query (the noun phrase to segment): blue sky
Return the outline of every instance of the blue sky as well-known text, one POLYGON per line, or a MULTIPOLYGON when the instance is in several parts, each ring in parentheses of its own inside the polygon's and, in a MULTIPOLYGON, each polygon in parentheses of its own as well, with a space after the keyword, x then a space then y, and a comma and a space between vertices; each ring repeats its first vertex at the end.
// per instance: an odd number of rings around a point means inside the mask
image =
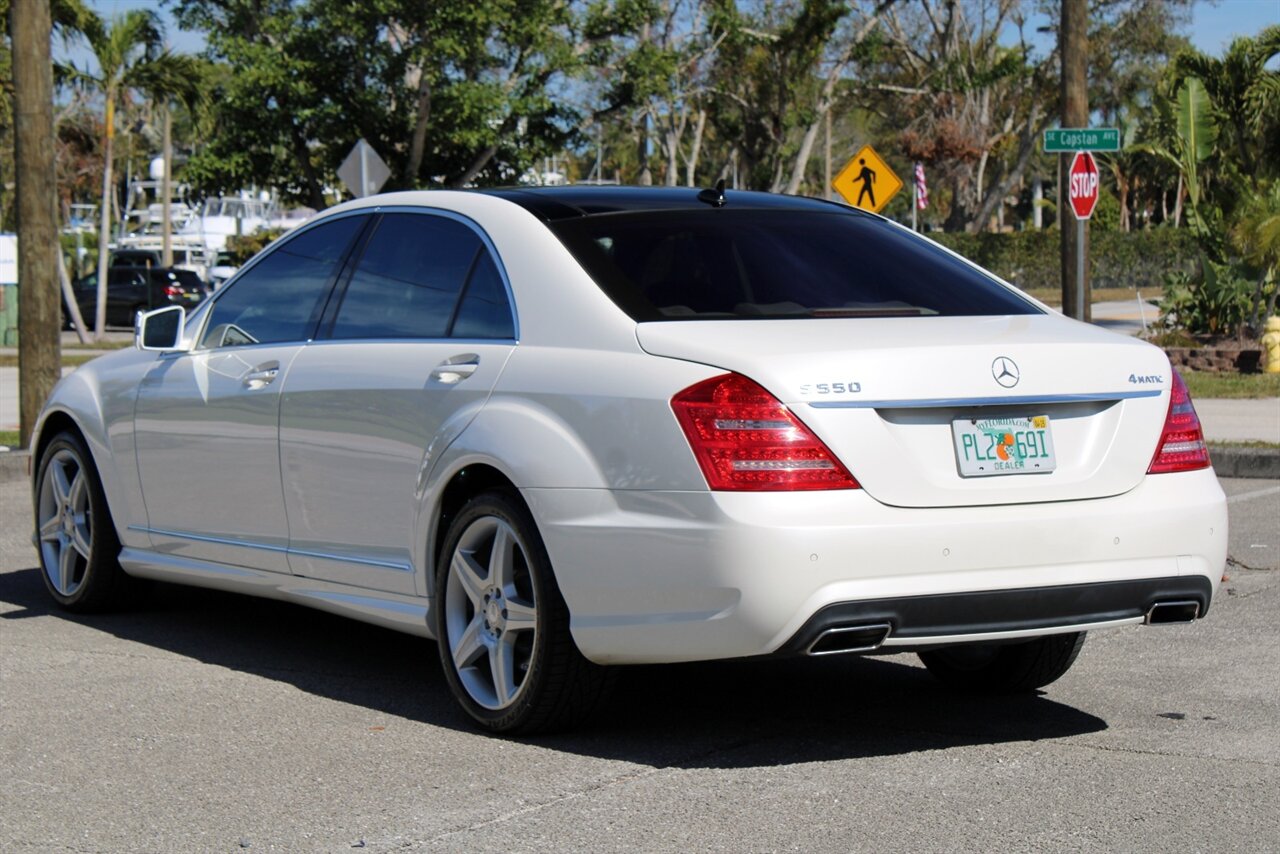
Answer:
MULTIPOLYGON (((1280 24, 1280 0, 1202 0, 1193 7, 1191 23, 1186 32, 1197 49, 1217 57, 1233 39, 1242 35, 1254 36, 1264 27, 1271 24, 1280 24)), ((89 0, 89 4, 105 17, 130 8, 153 8, 160 12, 166 24, 170 43, 175 50, 196 53, 204 47, 204 38, 199 34, 180 31, 173 23, 170 14, 158 0, 89 0)), ((85 51, 74 49, 70 51, 57 50, 59 54, 70 58, 79 65, 85 60, 85 51)))

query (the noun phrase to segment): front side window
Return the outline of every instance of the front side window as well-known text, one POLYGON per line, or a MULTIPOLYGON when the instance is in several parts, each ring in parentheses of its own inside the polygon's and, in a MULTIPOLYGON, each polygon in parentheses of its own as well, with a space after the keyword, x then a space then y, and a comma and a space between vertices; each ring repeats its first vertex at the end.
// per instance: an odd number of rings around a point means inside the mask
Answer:
POLYGON ((506 294, 489 251, 474 230, 453 219, 431 215, 392 213, 383 216, 365 247, 336 312, 330 337, 343 339, 436 338, 463 335, 470 337, 511 337, 511 319, 506 294))
POLYGON ((365 221, 360 215, 332 220, 308 229, 273 249, 217 297, 200 344, 201 348, 235 346, 305 340, 309 336, 325 296, 343 257, 365 221))

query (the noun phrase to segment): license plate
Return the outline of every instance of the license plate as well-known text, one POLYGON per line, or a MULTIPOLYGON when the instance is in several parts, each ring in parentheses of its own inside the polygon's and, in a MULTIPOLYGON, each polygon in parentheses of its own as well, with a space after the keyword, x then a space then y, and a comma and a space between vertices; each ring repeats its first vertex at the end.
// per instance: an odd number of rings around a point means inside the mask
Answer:
POLYGON ((977 477, 999 475, 1045 473, 1057 468, 1049 418, 1046 414, 1020 418, 958 419, 951 422, 959 473, 964 477, 977 477))
POLYGON ((188 293, 184 295, 188 300, 195 301, 200 300, 202 295, 198 293, 188 293))

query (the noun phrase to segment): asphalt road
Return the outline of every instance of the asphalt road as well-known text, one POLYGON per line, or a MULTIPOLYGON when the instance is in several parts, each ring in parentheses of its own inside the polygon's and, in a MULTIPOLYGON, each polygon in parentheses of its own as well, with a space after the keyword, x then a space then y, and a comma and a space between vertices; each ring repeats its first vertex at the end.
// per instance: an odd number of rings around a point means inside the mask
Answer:
POLYGON ((949 695, 910 657, 644 668, 623 670, 615 698, 595 726, 579 734, 520 741, 500 741, 473 732, 448 700, 433 644, 293 606, 183 588, 159 587, 138 611, 81 619, 51 610, 34 563, 25 484, 0 484, 0 851, 266 851, 435 850, 480 851, 797 851, 1280 850, 1280 481, 1225 481, 1232 498, 1231 577, 1207 619, 1192 626, 1128 628, 1092 635, 1073 670, 1038 697, 992 700, 949 695))

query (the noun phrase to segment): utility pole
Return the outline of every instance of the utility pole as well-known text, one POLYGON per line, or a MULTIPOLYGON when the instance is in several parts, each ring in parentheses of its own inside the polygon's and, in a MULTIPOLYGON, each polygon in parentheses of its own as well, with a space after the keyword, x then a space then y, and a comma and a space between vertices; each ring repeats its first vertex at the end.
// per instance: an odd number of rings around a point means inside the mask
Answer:
MULTIPOLYGON (((1089 113, 1087 99, 1087 0, 1062 0, 1059 39, 1061 62, 1061 127, 1066 128, 1085 128, 1089 126, 1089 113)), ((1091 292, 1089 272, 1086 267, 1080 283, 1082 294, 1077 294, 1076 270, 1078 255, 1082 253, 1087 257, 1088 239, 1088 222, 1077 225, 1068 198, 1068 175, 1069 155, 1059 154, 1058 195, 1057 204, 1061 252, 1062 305, 1065 315, 1088 322, 1091 318, 1091 292)))
POLYGON ((20 445, 28 447, 37 415, 61 374, 58 262, 59 246, 55 215, 56 193, 52 108, 51 15, 49 0, 13 0, 10 13, 15 115, 15 160, 19 255, 19 377, 20 445))

